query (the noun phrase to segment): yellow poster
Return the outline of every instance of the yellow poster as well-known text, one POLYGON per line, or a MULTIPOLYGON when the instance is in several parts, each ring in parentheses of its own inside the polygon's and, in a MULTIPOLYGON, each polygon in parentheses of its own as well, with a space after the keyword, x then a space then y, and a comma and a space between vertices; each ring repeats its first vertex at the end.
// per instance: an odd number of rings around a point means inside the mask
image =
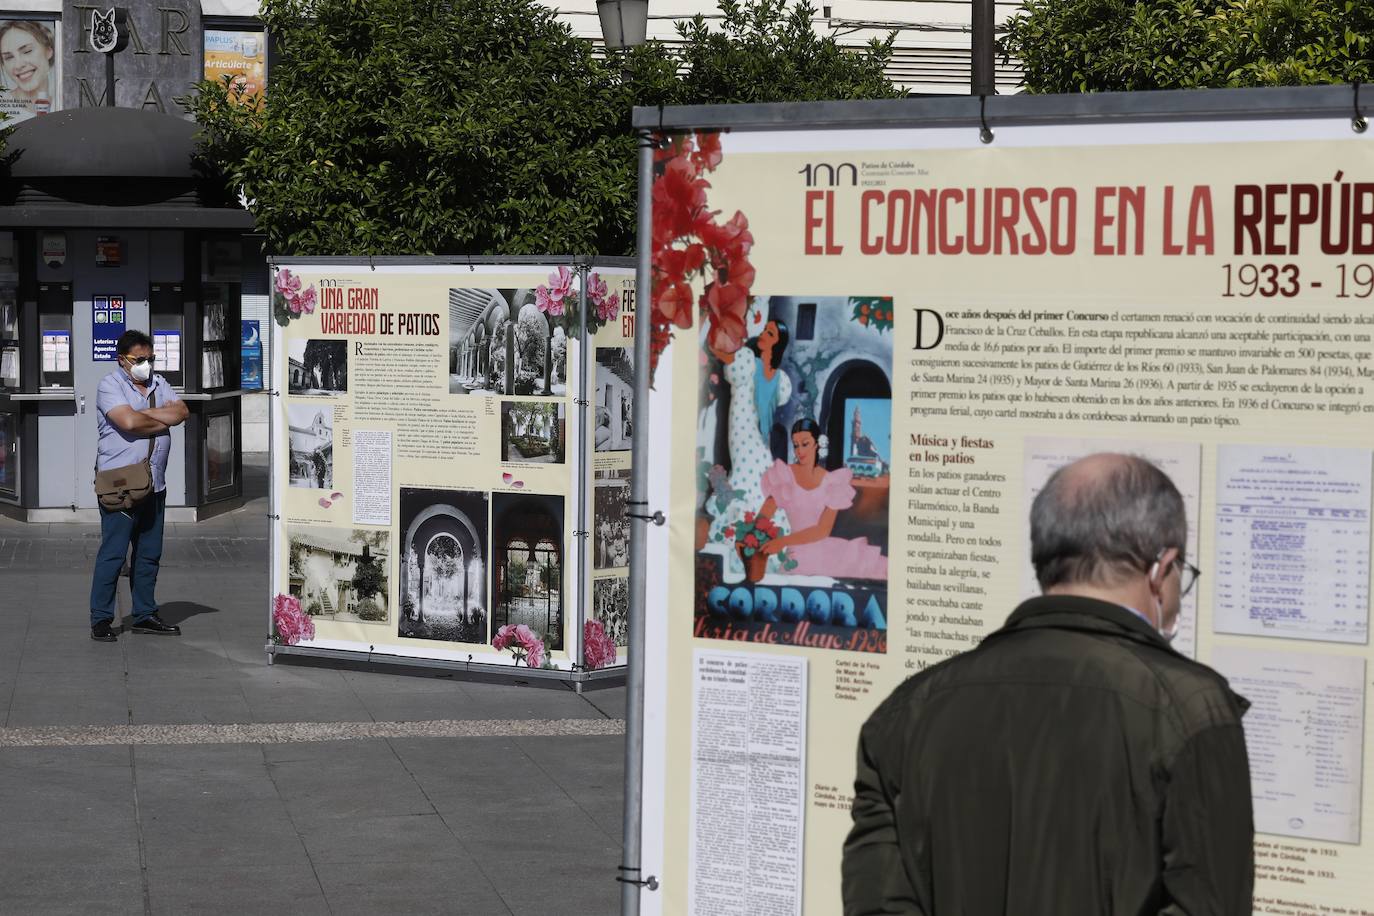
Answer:
POLYGON ((260 31, 234 31, 207 29, 204 34, 204 78, 216 82, 223 82, 226 77, 231 78, 230 88, 235 92, 241 91, 242 104, 261 108, 265 101, 266 77, 266 34, 260 31))
POLYGON ((1374 146, 1334 118, 1330 124, 1042 127, 1000 131, 996 144, 979 144, 976 129, 698 132, 673 135, 656 154, 652 223, 656 371, 652 401, 650 508, 667 512, 667 531, 649 534, 644 867, 662 886, 641 896, 647 913, 840 913, 840 850, 849 829, 858 729, 905 678, 976 644, 1036 590, 1027 547, 1029 502, 1054 468, 1098 450, 1147 455, 1177 482, 1189 510, 1188 557, 1204 571, 1174 646, 1223 673, 1254 705, 1246 719, 1256 823, 1255 912, 1277 916, 1374 913, 1374 802, 1366 790, 1371 759, 1370 520, 1374 471, 1374 146))
POLYGON ((633 326, 632 302, 624 309, 629 270, 570 262, 541 266, 419 264, 372 267, 347 261, 278 264, 273 287, 275 389, 280 398, 274 421, 274 641, 283 651, 346 652, 571 673, 614 664, 604 633, 584 640, 590 560, 586 519, 589 514, 591 428, 584 395, 591 370, 583 341, 633 326))

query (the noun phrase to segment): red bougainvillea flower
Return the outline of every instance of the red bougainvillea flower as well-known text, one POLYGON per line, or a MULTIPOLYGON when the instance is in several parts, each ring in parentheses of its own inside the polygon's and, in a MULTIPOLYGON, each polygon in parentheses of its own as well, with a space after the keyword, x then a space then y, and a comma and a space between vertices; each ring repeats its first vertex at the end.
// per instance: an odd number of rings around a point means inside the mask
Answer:
POLYGON ((744 521, 747 522, 752 523, 755 517, 755 513, 751 511, 746 511, 744 514, 744 521))
POLYGON ((654 306, 658 317, 667 322, 683 328, 691 328, 693 321, 693 314, 696 300, 692 290, 688 284, 680 282, 671 285, 655 296, 654 306))
POLYGON ((655 248, 667 246, 674 239, 690 235, 704 212, 708 182, 701 178, 693 164, 684 156, 667 161, 663 174, 655 181, 653 191, 653 241, 655 248))
POLYGON ((719 132, 699 132, 696 134, 697 150, 692 155, 693 162, 704 171, 712 171, 722 162, 721 141, 719 132))

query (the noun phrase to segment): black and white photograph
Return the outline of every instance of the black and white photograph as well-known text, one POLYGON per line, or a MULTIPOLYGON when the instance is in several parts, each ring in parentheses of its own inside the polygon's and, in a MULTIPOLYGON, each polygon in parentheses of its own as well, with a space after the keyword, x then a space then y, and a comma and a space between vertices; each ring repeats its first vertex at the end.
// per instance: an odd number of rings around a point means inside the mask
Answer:
POLYGON ((400 531, 402 535, 400 573, 400 612, 397 631, 400 637, 486 645, 489 639, 487 606, 488 524, 488 493, 473 491, 401 487, 400 492, 400 531))
POLYGON ((593 532, 594 568, 600 569, 628 567, 629 526, 625 514, 625 507, 630 491, 630 469, 604 469, 595 471, 593 497, 594 509, 593 532))
POLYGON ((449 392, 455 394, 534 396, 549 397, 567 395, 567 337, 561 322, 538 308, 535 289, 462 289, 449 289, 449 392))
POLYGON ((204 304, 203 317, 203 341, 208 342, 225 341, 227 315, 226 303, 222 300, 208 299, 204 304))
POLYGON ((12 288, 0 288, 0 340, 14 340, 18 338, 18 313, 15 293, 12 288))
POLYGON ((289 486, 314 489, 329 489, 333 487, 333 408, 327 405, 292 404, 287 407, 289 435, 290 465, 289 486))
POLYGON ((379 530, 311 527, 294 529, 288 532, 289 592, 300 600, 302 609, 316 619, 372 624, 386 624, 389 618, 389 590, 390 532, 379 530))
POLYGON ((566 448, 566 407, 564 402, 508 401, 501 404, 501 454, 503 463, 528 463, 561 464, 565 462, 566 448))
POLYGON ((348 392, 348 341, 336 339, 293 339, 288 342, 288 392, 294 396, 338 396, 348 392))
POLYGON ((564 500, 560 495, 492 493, 493 540, 493 629, 509 624, 526 624, 544 643, 547 650, 561 650, 564 645, 564 601, 563 570, 564 500))
POLYGON ((626 347, 603 347, 596 350, 594 416, 594 448, 597 452, 630 450, 633 435, 632 422, 634 370, 632 349, 626 347))
POLYGON ((202 352, 202 388, 208 389, 225 387, 225 373, 223 355, 218 349, 207 349, 202 352))
POLYGON ((594 578, 591 618, 601 622, 606 634, 619 649, 628 646, 628 578, 624 577, 594 578))

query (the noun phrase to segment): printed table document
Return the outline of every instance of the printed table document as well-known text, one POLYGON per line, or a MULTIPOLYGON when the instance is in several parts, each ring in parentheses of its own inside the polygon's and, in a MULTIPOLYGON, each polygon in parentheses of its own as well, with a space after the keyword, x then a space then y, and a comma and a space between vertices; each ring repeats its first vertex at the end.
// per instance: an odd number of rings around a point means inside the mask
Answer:
POLYGON ((1365 662, 1359 657, 1219 647, 1213 654, 1213 664, 1252 705, 1243 719, 1251 773, 1255 827, 1258 832, 1355 844, 1360 842, 1361 789, 1365 662))
POLYGON ((1370 450, 1279 446, 1221 446, 1217 461, 1217 524, 1215 626, 1217 632, 1364 644, 1367 639, 1370 543, 1371 455, 1370 450))

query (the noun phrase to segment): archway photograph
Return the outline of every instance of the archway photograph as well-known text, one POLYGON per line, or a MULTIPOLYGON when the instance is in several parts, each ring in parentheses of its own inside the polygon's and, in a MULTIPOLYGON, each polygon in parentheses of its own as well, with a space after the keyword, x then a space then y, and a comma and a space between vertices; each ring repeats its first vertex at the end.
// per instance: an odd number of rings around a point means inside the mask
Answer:
POLYGON ((449 390, 451 394, 510 395, 539 397, 562 396, 567 394, 567 336, 560 322, 538 309, 535 289, 495 289, 459 288, 449 289, 449 390))
POLYGON ((294 396, 335 396, 348 393, 348 340, 293 339, 288 341, 287 347, 289 363, 288 372, 288 393, 294 396))
POLYGON ((488 543, 488 496, 485 492, 401 487, 400 492, 400 603, 397 632, 402 637, 460 643, 485 644, 488 640, 487 585, 488 543))
POLYGON ((549 495, 493 493, 492 498, 493 537, 492 541, 493 629, 508 624, 525 624, 539 636, 548 650, 558 650, 564 647, 564 497, 549 495))

